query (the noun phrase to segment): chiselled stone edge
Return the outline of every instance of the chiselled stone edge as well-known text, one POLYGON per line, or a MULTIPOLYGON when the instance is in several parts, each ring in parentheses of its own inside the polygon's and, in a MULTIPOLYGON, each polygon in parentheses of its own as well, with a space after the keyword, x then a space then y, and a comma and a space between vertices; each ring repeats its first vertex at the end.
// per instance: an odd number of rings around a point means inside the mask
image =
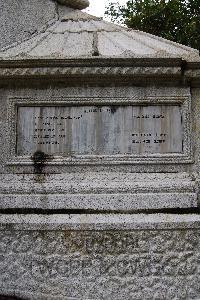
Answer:
POLYGON ((36 195, 38 194, 30 195, 25 194, 15 195, 4 195, 0 194, 0 209, 37 209, 54 210, 61 209, 89 211, 97 212, 99 211, 118 212, 118 211, 122 212, 139 211, 148 209, 157 210, 162 209, 198 208, 197 193, 148 193, 139 193, 100 194, 50 194, 36 195))
POLYGON ((200 214, 185 214, 181 215, 177 214, 76 214, 78 215, 73 214, 37 215, 29 214, 25 215, 21 214, 0 214, 0 230, 4 230, 7 228, 14 230, 39 230, 43 231, 50 230, 129 230, 154 229, 152 230, 161 229, 188 229, 193 228, 200 229, 200 214))

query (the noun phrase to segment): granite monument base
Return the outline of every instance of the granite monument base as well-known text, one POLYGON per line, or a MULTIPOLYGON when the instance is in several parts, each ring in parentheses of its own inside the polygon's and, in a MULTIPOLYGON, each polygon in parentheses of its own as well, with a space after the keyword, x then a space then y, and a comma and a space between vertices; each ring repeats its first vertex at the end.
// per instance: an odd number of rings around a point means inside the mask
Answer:
POLYGON ((181 215, 152 214, 122 215, 107 214, 97 215, 0 215, 0 222, 0 283, 0 294, 15 296, 25 299, 49 300, 51 299, 96 300, 104 299, 108 300, 135 299, 200 299, 200 216, 195 214, 181 215))

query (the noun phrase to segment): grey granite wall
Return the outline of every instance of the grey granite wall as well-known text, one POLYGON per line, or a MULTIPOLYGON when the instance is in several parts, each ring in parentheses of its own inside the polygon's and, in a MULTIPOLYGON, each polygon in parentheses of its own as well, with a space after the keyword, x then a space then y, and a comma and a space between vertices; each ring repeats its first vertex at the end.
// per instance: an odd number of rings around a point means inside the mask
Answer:
POLYGON ((45 30, 43 29, 49 25, 47 24, 54 22, 56 18, 56 4, 54 1, 48 0, 0 0, 0 50, 1 50, 13 44, 18 43, 22 41, 31 37, 31 35, 35 34, 40 31, 45 30))

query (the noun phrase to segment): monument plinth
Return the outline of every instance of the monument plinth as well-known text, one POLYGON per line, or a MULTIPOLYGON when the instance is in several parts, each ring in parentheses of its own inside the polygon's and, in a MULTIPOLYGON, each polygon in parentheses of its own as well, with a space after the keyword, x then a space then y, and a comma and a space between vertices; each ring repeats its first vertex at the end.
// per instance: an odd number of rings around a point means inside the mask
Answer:
POLYGON ((12 4, 0 0, 3 13, 4 30, 0 36, 0 78, 1 90, 0 137, 1 141, 0 166, 0 295, 17 296, 23 299, 74 299, 78 300, 123 299, 199 299, 199 245, 200 227, 199 204, 200 102, 199 51, 142 32, 133 30, 110 23, 80 10, 88 6, 88 1, 50 0, 21 1, 19 7, 18 0, 12 0, 12 4), (19 17, 22 11, 26 22, 19 17), (16 23, 15 29, 10 25, 11 21, 16 23), (46 11, 44 19, 39 15, 46 11), (35 19, 30 17, 35 14, 35 19))

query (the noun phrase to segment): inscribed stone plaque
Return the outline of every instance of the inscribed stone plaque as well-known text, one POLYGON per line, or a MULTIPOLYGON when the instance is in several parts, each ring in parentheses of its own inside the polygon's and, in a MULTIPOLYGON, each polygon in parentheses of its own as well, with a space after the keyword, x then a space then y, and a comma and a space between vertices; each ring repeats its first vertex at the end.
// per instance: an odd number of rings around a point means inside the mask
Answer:
POLYGON ((17 138, 17 155, 29 155, 39 150, 47 154, 64 156, 77 155, 126 155, 154 154, 183 153, 183 131, 181 109, 179 105, 157 105, 141 106, 126 105, 122 106, 52 106, 18 107, 17 138))

